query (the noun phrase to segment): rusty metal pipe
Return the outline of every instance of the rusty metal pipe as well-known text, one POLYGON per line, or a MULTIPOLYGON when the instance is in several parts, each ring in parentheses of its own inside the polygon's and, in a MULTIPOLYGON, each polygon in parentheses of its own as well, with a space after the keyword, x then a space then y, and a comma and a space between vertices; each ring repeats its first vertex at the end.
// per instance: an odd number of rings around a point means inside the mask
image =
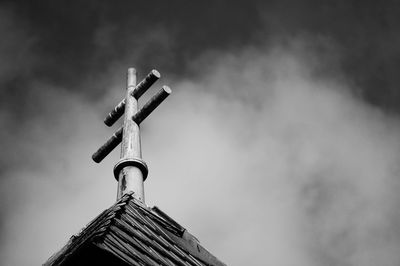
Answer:
MULTIPOLYGON (((157 70, 153 69, 135 88, 132 93, 132 96, 136 98, 134 99, 139 99, 160 77, 161 76, 159 72, 157 70)), ((104 120, 105 124, 110 127, 121 117, 124 112, 125 106, 125 99, 124 99, 108 114, 104 120)))
POLYGON ((138 125, 156 108, 170 95, 172 91, 171 90, 168 86, 164 85, 161 90, 154 95, 140 110, 140 111, 135 114, 132 118, 138 125))
POLYGON ((157 70, 153 69, 146 77, 146 78, 141 81, 135 88, 132 93, 132 95, 135 99, 139 99, 161 76, 159 72, 157 70))
POLYGON ((92 155, 92 159, 97 163, 100 163, 111 151, 121 143, 122 139, 122 127, 121 127, 92 155))
POLYGON ((133 197, 142 202, 144 202, 144 174, 141 169, 136 164, 139 160, 144 166, 145 164, 141 159, 141 149, 140 130, 139 125, 132 120, 133 115, 138 112, 138 100, 133 96, 134 92, 137 87, 137 71, 133 68, 129 68, 127 78, 127 89, 125 99, 124 117, 120 159, 114 167, 119 171, 114 172, 118 178, 118 182, 117 199, 118 199, 128 192, 133 192, 133 197))

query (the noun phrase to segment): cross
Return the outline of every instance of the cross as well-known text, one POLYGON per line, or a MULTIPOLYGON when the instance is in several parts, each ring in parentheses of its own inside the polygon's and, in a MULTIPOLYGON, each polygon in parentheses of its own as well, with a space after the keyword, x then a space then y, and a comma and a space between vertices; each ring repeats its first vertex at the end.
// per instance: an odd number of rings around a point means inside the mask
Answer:
POLYGON ((133 192, 134 197, 144 203, 144 183, 148 174, 148 169, 146 163, 142 160, 140 136, 140 123, 164 100, 170 95, 171 91, 169 87, 164 85, 161 90, 157 93, 138 111, 138 99, 160 78, 160 74, 157 70, 153 70, 137 85, 137 74, 135 68, 129 68, 127 75, 127 83, 126 96, 107 116, 104 120, 105 124, 110 127, 124 114, 123 126, 116 131, 91 157, 97 163, 101 162, 118 144, 122 142, 120 159, 114 167, 114 175, 118 182, 117 200, 128 192, 133 192))

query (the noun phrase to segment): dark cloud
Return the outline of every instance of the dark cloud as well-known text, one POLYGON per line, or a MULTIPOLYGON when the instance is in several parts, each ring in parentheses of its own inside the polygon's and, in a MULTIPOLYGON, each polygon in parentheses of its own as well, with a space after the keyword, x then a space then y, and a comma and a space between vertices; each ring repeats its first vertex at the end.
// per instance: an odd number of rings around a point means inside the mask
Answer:
POLYGON ((314 37, 326 37, 337 49, 336 56, 340 56, 340 67, 350 81, 356 85, 366 100, 377 105, 386 110, 398 111, 399 91, 398 86, 400 77, 395 73, 400 66, 400 50, 398 33, 400 29, 400 20, 398 16, 400 9, 400 4, 396 1, 386 1, 379 4, 375 1, 338 1, 327 3, 316 1, 299 2, 293 5, 290 1, 282 1, 271 9, 266 9, 264 18, 268 29, 285 35, 294 36, 301 34, 309 34, 314 37))
POLYGON ((116 1, 86 1, 82 2, 60 1, 20 1, 4 1, 3 5, 12 10, 16 20, 26 23, 23 27, 35 40, 32 51, 39 59, 30 69, 30 77, 62 85, 68 89, 80 91, 84 94, 97 95, 104 92, 110 84, 105 79, 103 88, 91 88, 82 82, 93 76, 100 75, 119 62, 127 66, 134 61, 136 66, 145 72, 155 66, 172 77, 186 75, 197 76, 188 67, 193 59, 206 51, 233 51, 250 46, 256 47, 270 45, 278 36, 283 39, 301 35, 306 35, 316 39, 324 38, 336 49, 334 58, 338 67, 355 86, 364 99, 386 110, 397 111, 400 98, 398 87, 399 80, 397 72, 400 62, 400 39, 397 34, 400 29, 400 4, 396 1, 385 1, 379 4, 375 1, 346 1, 324 2, 312 0, 299 2, 295 1, 223 1, 199 1, 188 3, 180 1, 156 1, 148 2, 116 1))
POLYGON ((172 1, 167 3, 162 1, 149 3, 126 1, 110 2, 86 1, 82 3, 66 1, 44 1, 39 4, 33 1, 29 1, 22 4, 10 3, 15 13, 29 22, 32 31, 39 38, 34 51, 40 55, 42 61, 36 66, 35 73, 36 77, 79 87, 80 82, 88 75, 103 70, 117 61, 129 64, 129 54, 134 53, 142 43, 146 43, 146 49, 140 49, 141 54, 135 58, 137 67, 148 68, 148 65, 156 65, 171 73, 185 74, 185 65, 191 58, 208 49, 233 47, 238 44, 245 43, 253 33, 250 29, 258 27, 260 22, 258 15, 257 6, 249 5, 245 7, 238 4, 221 1, 209 2, 201 2, 186 4, 179 1, 172 1), (154 34, 157 37, 148 43, 147 38, 154 34), (165 35, 166 39, 158 37, 160 33, 165 35))
POLYGON ((172 84, 174 95, 142 128, 145 160, 149 160, 152 176, 146 182, 149 202, 154 202, 193 231, 214 252, 229 263, 242 265, 252 261, 261 266, 267 255, 270 265, 398 265, 399 236, 398 231, 398 149, 399 76, 400 40, 399 4, 395 1, 345 1, 326 3, 319 1, 156 1, 2 1, 0 5, 0 121, 2 125, 0 162, 1 186, 0 258, 8 265, 21 265, 31 261, 42 262, 73 233, 115 200, 111 170, 118 155, 116 151, 101 165, 90 164, 90 155, 113 131, 101 125, 101 117, 121 99, 126 68, 134 65, 142 76, 154 67, 163 74, 163 83, 172 84), (243 251, 238 243, 248 243, 260 239, 251 250, 243 251), (14 251, 22 249, 31 251, 21 256, 14 251))

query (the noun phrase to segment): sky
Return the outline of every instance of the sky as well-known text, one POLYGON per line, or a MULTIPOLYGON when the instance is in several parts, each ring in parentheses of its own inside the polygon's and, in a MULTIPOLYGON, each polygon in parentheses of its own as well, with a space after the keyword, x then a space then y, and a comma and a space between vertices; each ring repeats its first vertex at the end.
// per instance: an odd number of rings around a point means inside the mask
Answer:
POLYGON ((149 175, 145 183, 146 204, 159 207, 198 238, 203 246, 228 265, 329 266, 396 266, 400 264, 400 216, 398 191, 400 187, 400 76, 397 72, 400 67, 400 5, 395 1, 251 1, 63 1, 0 1, 0 122, 2 126, 0 133, 0 265, 35 265, 43 263, 94 217, 115 202, 117 186, 112 170, 120 155, 116 150, 99 165, 91 161, 91 155, 118 127, 107 128, 101 120, 124 96, 127 67, 136 67, 140 80, 152 69, 157 69, 162 77, 140 100, 141 105, 165 83, 172 88, 173 94, 141 124, 143 158, 149 166, 149 175))

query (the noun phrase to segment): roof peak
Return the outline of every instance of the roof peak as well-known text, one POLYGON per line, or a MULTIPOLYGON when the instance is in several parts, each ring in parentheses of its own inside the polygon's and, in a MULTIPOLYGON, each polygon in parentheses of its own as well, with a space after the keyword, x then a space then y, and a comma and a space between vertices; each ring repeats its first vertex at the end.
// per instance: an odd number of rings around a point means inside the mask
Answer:
POLYGON ((159 209, 151 208, 134 198, 132 193, 128 193, 109 208, 103 212, 79 232, 77 236, 72 236, 66 246, 48 260, 44 265, 76 265, 93 253, 98 254, 103 253, 105 260, 111 260, 111 255, 121 260, 121 265, 178 265, 199 266, 212 265, 221 266, 225 265, 200 245, 199 241, 183 227, 159 209))

